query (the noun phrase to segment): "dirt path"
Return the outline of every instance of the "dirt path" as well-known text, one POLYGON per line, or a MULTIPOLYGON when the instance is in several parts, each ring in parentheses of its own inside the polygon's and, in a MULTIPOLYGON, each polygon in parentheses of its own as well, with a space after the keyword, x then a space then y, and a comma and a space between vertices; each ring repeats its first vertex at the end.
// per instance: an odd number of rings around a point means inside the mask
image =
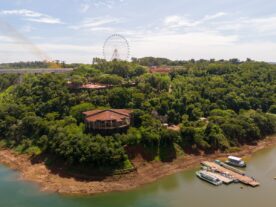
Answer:
MULTIPOLYGON (((52 173, 43 163, 32 164, 28 156, 24 155, 16 155, 10 150, 0 150, 0 163, 1 163, 21 172, 20 179, 36 182, 41 186, 42 191, 47 191, 56 192, 64 194, 94 194, 115 191, 124 191, 132 189, 145 184, 153 182, 163 177, 197 166, 201 161, 219 159, 227 156, 229 154, 219 153, 215 153, 211 155, 202 155, 198 156, 192 155, 186 155, 169 163, 163 163, 155 161, 153 162, 145 162, 140 155, 136 156, 132 161, 137 168, 137 171, 127 174, 107 177, 100 181, 80 181, 71 177, 63 177, 57 174, 52 173)), ((271 137, 259 142, 257 146, 245 146, 238 152, 230 154, 238 156, 251 156, 254 152, 272 146, 276 146, 276 137, 271 137)))

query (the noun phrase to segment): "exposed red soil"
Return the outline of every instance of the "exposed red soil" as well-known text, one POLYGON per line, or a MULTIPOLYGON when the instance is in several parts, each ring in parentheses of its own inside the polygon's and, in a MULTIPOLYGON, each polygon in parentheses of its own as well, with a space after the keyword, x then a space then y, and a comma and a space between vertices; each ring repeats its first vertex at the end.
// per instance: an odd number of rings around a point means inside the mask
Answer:
MULTIPOLYGON (((136 188, 136 187, 153 182, 161 178, 199 165, 201 161, 208 160, 212 160, 226 157, 229 154, 217 152, 209 155, 202 154, 198 155, 186 155, 176 159, 173 161, 164 163, 157 161, 148 162, 144 160, 141 154, 137 153, 132 161, 137 169, 137 171, 122 175, 111 176, 103 177, 102 179, 98 180, 92 178, 89 180, 81 180, 68 175, 64 177, 64 171, 63 173, 51 170, 42 162, 36 163, 32 163, 30 157, 26 155, 17 155, 10 150, 4 149, 6 150, 0 150, 0 163, 1 163, 21 172, 20 179, 36 182, 41 186, 42 191, 47 191, 56 192, 64 194, 94 194, 115 191, 124 191, 136 188)), ((272 146, 276 146, 276 137, 270 137, 259 142, 256 146, 244 145, 240 151, 231 154, 242 157, 245 156, 251 156, 254 152, 272 146)))

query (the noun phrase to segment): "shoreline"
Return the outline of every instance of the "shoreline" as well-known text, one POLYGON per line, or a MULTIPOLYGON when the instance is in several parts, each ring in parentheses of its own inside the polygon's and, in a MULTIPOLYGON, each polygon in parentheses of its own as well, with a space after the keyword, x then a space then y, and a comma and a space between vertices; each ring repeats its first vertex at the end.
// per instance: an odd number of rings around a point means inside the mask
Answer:
POLYGON ((37 183, 42 191, 53 192, 68 195, 92 195, 101 193, 125 191, 134 189, 143 185, 154 182, 162 178, 197 166, 203 161, 210 161, 216 159, 221 159, 226 157, 230 154, 242 157, 250 157, 256 152, 276 145, 276 136, 274 135, 266 138, 258 142, 258 144, 253 146, 249 145, 245 145, 241 147, 241 150, 231 153, 224 153, 218 152, 207 155, 204 154, 200 155, 188 155, 186 154, 169 163, 164 163, 157 161, 148 162, 143 160, 142 155, 137 155, 132 161, 137 170, 137 171, 121 175, 108 176, 99 181, 100 180, 90 181, 81 181, 69 176, 63 176, 54 173, 49 170, 44 163, 32 164, 29 156, 25 155, 18 155, 12 152, 12 150, 6 149, 0 149, 0 163, 20 172, 20 180, 29 181, 37 183))

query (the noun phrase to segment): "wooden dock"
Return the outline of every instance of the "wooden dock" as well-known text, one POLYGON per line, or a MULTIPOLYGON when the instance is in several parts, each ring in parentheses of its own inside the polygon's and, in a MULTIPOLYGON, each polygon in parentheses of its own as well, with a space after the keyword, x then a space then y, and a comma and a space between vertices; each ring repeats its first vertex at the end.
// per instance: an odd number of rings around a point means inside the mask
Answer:
POLYGON ((246 174, 245 173, 245 171, 243 171, 234 167, 222 162, 220 163, 216 163, 223 167, 227 169, 242 175, 246 174))
POLYGON ((248 176, 240 174, 225 168, 213 162, 205 161, 206 162, 202 162, 201 164, 210 168, 217 172, 222 173, 224 173, 230 175, 230 176, 244 184, 249 185, 253 187, 259 186, 261 184, 254 179, 248 176))

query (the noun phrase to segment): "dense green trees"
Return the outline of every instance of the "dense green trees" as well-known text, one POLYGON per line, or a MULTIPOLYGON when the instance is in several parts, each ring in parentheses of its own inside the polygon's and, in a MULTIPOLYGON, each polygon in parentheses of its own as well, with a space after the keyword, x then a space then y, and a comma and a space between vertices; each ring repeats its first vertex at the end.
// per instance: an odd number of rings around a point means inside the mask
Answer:
POLYGON ((19 77, 19 76, 15 74, 4 74, 0 75, 0 92, 1 92, 6 89, 10 86, 14 85, 14 83, 15 85, 17 81, 18 83, 19 77))
POLYGON ((128 158, 125 150, 126 146, 143 146, 157 155, 164 157, 166 149, 172 154, 176 145, 186 149, 214 151, 215 150, 227 150, 246 143, 254 143, 258 140, 275 132, 276 120, 276 66, 252 61, 242 62, 235 59, 228 61, 203 60, 179 61, 171 61, 166 59, 144 58, 135 60, 131 63, 118 61, 108 62, 96 59, 93 65, 73 65, 77 67, 70 75, 47 74, 35 75, 27 75, 23 78, 22 83, 18 85, 17 76, 11 75, 0 75, 0 138, 6 140, 8 146, 22 152, 51 154, 62 159, 71 164, 78 164, 93 165, 98 167, 107 166, 117 167, 122 165, 128 158), (134 109, 132 127, 125 133, 108 136, 97 134, 87 134, 84 126, 82 112, 96 108, 129 108, 134 109), (78 85, 93 82, 112 85, 112 87, 104 90, 75 90, 68 87, 68 80, 78 85), (169 65, 174 69, 170 74, 149 74, 144 66, 159 65, 169 65), (169 130, 164 124, 179 125, 180 131, 169 130))
POLYGON ((46 74, 44 75, 27 75, 22 83, 23 84, 18 85, 15 90, 16 100, 22 104, 27 106, 38 114, 43 116, 49 113, 54 112, 58 112, 62 116, 68 112, 70 103, 70 97, 67 84, 64 77, 60 75, 58 76, 51 74, 46 74))
POLYGON ((110 85, 120 85, 124 83, 124 79, 121 77, 117 75, 104 74, 94 78, 93 81, 98 83, 110 85))
POLYGON ((50 146, 50 150, 55 154, 62 157, 70 163, 92 164, 98 167, 103 166, 115 166, 123 162, 127 158, 120 140, 116 139, 116 137, 103 137, 99 135, 94 136, 85 134, 84 135, 82 126, 77 126, 75 120, 68 118, 64 121, 60 121, 50 127, 49 132, 49 136, 52 138, 49 140, 50 146))
POLYGON ((183 138, 183 143, 187 145, 195 145, 200 148, 205 149, 210 149, 215 150, 219 149, 223 150, 228 149, 232 146, 237 146, 241 144, 248 144, 253 143, 259 139, 267 135, 273 134, 275 131, 275 119, 268 115, 263 113, 252 111, 251 115, 240 113, 242 114, 236 114, 228 110, 224 111, 220 110, 221 111, 213 110, 207 121, 202 122, 198 121, 194 122, 183 123, 181 131, 181 134, 183 138))
POLYGON ((79 122, 83 121, 84 116, 83 116, 82 112, 88 111, 93 109, 96 107, 93 104, 89 103, 82 103, 71 107, 70 111, 70 115, 73 117, 79 122))
POLYGON ((147 72, 147 70, 145 67, 132 63, 121 61, 114 61, 110 62, 103 62, 102 64, 98 64, 94 65, 95 68, 105 73, 110 74, 118 75, 119 76, 127 79, 142 75, 143 74, 147 72))
POLYGON ((276 105, 271 105, 269 109, 269 112, 275 114, 276 114, 276 105))

